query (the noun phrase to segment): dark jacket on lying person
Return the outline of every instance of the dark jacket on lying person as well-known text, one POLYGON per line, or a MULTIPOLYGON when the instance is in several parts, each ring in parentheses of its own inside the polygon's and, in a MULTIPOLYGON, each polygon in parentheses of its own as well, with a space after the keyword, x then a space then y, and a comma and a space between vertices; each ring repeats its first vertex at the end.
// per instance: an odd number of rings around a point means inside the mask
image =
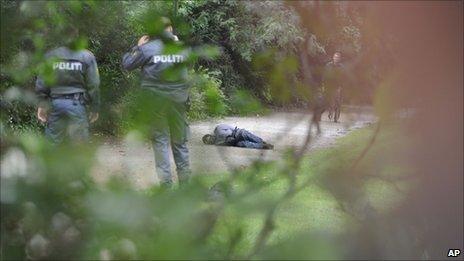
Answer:
POLYGON ((273 149, 274 146, 266 142, 262 139, 254 134, 244 129, 242 129, 225 124, 218 124, 214 130, 214 135, 208 134, 204 135, 202 139, 205 144, 211 144, 223 146, 232 146, 248 148, 261 149, 273 149))

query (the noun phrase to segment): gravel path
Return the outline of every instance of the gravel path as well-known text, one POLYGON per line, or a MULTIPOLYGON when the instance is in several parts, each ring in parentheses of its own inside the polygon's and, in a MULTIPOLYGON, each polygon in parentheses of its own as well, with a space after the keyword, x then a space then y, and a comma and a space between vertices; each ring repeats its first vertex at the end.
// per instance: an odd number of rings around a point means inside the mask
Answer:
MULTIPOLYGON (((192 136, 188 143, 190 151, 190 159, 193 173, 200 174, 223 172, 229 169, 245 166, 260 158, 266 160, 278 159, 288 147, 301 146, 306 136, 311 114, 299 112, 276 112, 266 116, 244 117, 229 117, 207 121, 196 122, 190 125, 192 136), (260 150, 204 145, 200 139, 204 134, 212 132, 215 126, 220 123, 225 123, 249 130, 275 146, 275 150, 260 150)), ((135 137, 128 136, 124 141, 109 141, 102 144, 97 151, 97 162, 93 170, 93 175, 98 182, 103 182, 108 179, 110 175, 125 175, 137 188, 146 188, 158 182, 155 173, 153 152, 150 143, 138 141, 135 137)), ((323 119, 321 123, 322 135, 315 136, 310 146, 309 151, 319 148, 331 147, 335 144, 336 139, 345 135, 354 129, 361 128, 377 120, 371 108, 361 107, 346 107, 341 115, 340 122, 336 123, 328 121, 327 114, 323 114, 323 119)), ((173 172, 175 173, 174 163, 171 159, 173 172)))

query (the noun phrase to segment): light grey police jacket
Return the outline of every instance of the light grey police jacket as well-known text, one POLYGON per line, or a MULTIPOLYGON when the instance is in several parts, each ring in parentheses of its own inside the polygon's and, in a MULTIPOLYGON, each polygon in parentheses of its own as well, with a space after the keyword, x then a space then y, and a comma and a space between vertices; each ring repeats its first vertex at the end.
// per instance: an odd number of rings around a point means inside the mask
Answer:
POLYGON ((55 96, 78 93, 87 94, 87 101, 90 106, 91 111, 95 112, 98 111, 100 104, 100 79, 97 65, 95 57, 92 52, 85 50, 73 50, 67 47, 60 47, 50 51, 45 54, 45 59, 51 63, 51 67, 53 71, 50 75, 51 81, 46 81, 44 75, 39 75, 36 81, 35 88, 37 93, 42 100, 45 100, 55 96))
MULTIPOLYGON (((187 71, 186 62, 188 50, 183 50, 176 52, 171 52, 167 50, 168 45, 161 39, 154 39, 142 45, 133 47, 130 52, 124 54, 122 61, 122 65, 124 69, 129 71, 140 68, 142 76, 141 83, 141 87, 151 90, 156 93, 166 97, 176 102, 186 102, 189 94, 189 86, 187 83, 187 71)), ((173 46, 177 43, 171 41, 173 46)), ((172 34, 166 34, 172 37, 172 34)))

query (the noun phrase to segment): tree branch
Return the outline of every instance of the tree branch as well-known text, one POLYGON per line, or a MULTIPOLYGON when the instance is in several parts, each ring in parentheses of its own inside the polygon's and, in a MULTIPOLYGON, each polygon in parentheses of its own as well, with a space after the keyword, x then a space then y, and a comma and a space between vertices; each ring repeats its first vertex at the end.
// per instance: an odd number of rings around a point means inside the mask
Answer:
POLYGON ((296 194, 297 190, 295 189, 296 185, 296 179, 299 169, 302 157, 309 146, 311 141, 311 137, 312 121, 310 121, 307 135, 304 143, 300 150, 295 153, 294 161, 290 164, 288 169, 283 168, 282 172, 288 172, 289 180, 289 186, 286 192, 268 211, 266 215, 264 223, 256 240, 253 249, 247 257, 247 259, 251 259, 254 255, 258 253, 261 248, 265 245, 268 239, 275 227, 274 221, 274 217, 277 209, 281 204, 287 200, 292 198, 296 194))
POLYGON ((358 165, 360 161, 364 158, 367 153, 371 148, 375 142, 376 139, 380 130, 381 122, 382 121, 379 121, 373 135, 372 136, 368 144, 364 149, 357 159, 354 162, 350 168, 349 171, 350 172, 354 171, 358 165))

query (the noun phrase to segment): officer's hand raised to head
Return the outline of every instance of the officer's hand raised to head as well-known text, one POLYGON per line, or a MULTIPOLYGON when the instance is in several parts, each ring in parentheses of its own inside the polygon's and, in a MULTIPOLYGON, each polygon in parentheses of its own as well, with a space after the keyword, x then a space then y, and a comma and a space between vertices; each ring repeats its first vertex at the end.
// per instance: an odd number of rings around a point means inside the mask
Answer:
POLYGON ((149 36, 147 35, 143 35, 138 41, 138 46, 140 46, 148 42, 149 40, 149 36))
POLYGON ((37 112, 37 118, 38 118, 40 122, 44 123, 47 122, 47 113, 46 109, 42 107, 38 107, 37 112))
POLYGON ((99 113, 94 112, 90 112, 89 115, 89 119, 90 123, 94 123, 99 117, 99 113))

